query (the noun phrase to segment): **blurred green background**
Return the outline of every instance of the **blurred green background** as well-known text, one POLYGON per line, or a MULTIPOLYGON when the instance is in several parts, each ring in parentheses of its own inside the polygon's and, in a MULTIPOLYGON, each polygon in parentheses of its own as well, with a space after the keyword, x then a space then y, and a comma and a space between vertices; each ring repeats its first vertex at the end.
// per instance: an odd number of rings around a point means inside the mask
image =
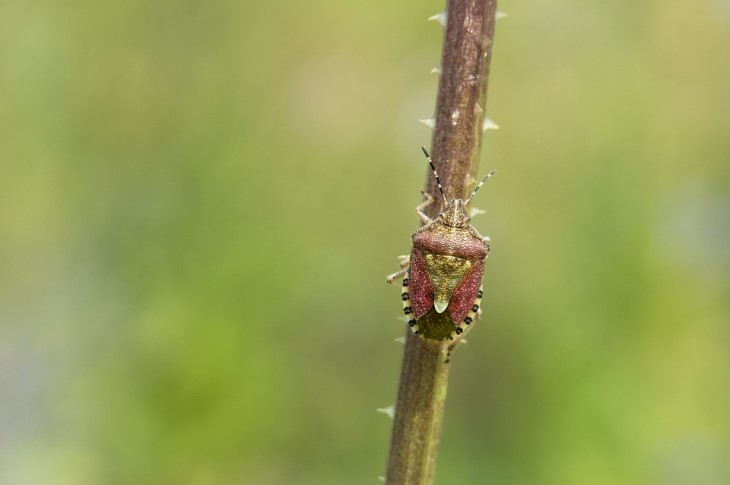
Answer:
MULTIPOLYGON (((402 352, 399 290, 383 283, 408 247, 426 168, 418 145, 430 143, 430 130, 416 121, 432 114, 438 78, 428 71, 440 62, 441 27, 425 19, 443 9, 443 2, 293 2, 88 1, 11 0, 0 3, 0 484, 375 484, 385 468, 391 422, 374 410, 394 402, 402 352)), ((727 1, 503 2, 499 5, 510 16, 498 22, 487 113, 502 129, 486 133, 480 173, 496 167, 498 174, 474 201, 488 213, 473 222, 494 241, 485 276, 485 317, 454 359, 437 478, 440 484, 730 484, 730 5, 727 1)))

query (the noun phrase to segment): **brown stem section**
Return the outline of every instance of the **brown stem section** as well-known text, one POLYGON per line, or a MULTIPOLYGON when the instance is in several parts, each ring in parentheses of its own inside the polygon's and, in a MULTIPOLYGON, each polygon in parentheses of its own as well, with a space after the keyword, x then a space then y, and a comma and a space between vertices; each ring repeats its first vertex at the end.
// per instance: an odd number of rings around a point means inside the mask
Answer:
MULTIPOLYGON (((436 122, 431 153, 447 197, 464 198, 476 175, 481 139, 496 14, 496 0, 449 0, 442 58, 442 72, 439 85, 436 110, 436 122)), ((389 485, 427 485, 433 482, 448 380, 450 346, 446 343, 420 340, 407 329, 405 347, 392 434, 386 480, 389 485)), ((441 200, 435 180, 429 173, 425 190, 437 200, 441 200)), ((425 210, 432 218, 438 213, 438 204, 433 204, 425 210)))
MULTIPOLYGON (((432 144, 432 156, 447 196, 463 198, 476 175, 481 139, 488 84, 489 66, 491 60, 496 11, 496 0, 452 0, 448 2, 447 19, 442 60, 442 72, 439 85, 436 112, 436 123, 432 144)), ((427 191, 438 200, 439 194, 433 177, 428 176, 427 191)), ((435 216, 438 208, 433 206, 429 215, 435 216)))

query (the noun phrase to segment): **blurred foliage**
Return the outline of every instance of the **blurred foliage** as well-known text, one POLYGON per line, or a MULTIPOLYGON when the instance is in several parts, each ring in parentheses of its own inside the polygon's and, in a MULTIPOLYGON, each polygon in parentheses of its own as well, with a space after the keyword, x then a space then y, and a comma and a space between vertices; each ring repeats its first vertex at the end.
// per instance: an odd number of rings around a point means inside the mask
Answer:
MULTIPOLYGON (((427 72, 439 62, 441 27, 424 20, 444 7, 439 2, 158 2, 9 0, 0 9, 0 484, 372 484, 384 470, 391 424, 374 409, 393 403, 401 358, 398 290, 383 283, 408 247, 426 167, 418 146, 429 143, 430 131, 415 121, 432 113, 437 77, 427 72)), ((517 2, 504 0, 499 7, 510 15, 498 23, 487 112, 502 128, 486 134, 480 174, 497 167, 498 175, 474 202, 489 212, 473 222, 495 241, 485 276, 485 317, 454 358, 437 481, 446 484, 730 484, 730 61, 730 5, 722 0, 691 2, 517 2)))

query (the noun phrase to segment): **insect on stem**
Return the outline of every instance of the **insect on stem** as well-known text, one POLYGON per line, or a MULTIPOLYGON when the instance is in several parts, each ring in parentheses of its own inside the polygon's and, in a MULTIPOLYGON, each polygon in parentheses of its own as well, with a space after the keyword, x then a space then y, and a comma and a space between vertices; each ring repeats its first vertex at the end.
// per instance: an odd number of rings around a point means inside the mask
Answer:
MULTIPOLYGON (((416 213, 424 225, 412 235, 412 248, 407 264, 401 266, 401 270, 386 277, 388 284, 396 278, 403 277, 401 296, 406 321, 411 330, 423 340, 445 341, 458 339, 470 326, 477 317, 483 296, 482 283, 485 262, 490 251, 489 238, 484 237, 471 225, 464 201, 457 197, 448 201, 444 193, 439 176, 426 148, 421 146, 427 158, 446 206, 436 219, 429 219, 421 210, 433 201, 433 195, 424 193, 426 200, 416 208, 416 213)), ((491 171, 470 194, 468 201, 495 171, 491 171)))

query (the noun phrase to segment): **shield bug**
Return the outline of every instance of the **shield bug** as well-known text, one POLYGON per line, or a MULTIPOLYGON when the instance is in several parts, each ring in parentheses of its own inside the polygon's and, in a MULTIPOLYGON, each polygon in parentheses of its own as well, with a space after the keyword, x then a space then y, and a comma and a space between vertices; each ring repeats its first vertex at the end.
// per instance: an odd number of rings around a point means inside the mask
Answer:
POLYGON ((392 283, 395 279, 403 277, 402 292, 403 309, 409 326, 414 333, 422 338, 440 341, 453 340, 464 332, 479 314, 483 292, 482 281, 485 261, 490 251, 489 238, 483 236, 471 225, 466 206, 482 185, 494 174, 494 170, 485 176, 466 199, 455 198, 448 200, 443 191, 437 171, 426 149, 421 147, 427 158, 443 200, 443 208, 435 219, 431 219, 422 211, 434 201, 433 197, 424 193, 426 200, 416 207, 416 213, 424 225, 412 235, 412 248, 410 256, 402 256, 401 270, 386 277, 387 283, 392 283))

